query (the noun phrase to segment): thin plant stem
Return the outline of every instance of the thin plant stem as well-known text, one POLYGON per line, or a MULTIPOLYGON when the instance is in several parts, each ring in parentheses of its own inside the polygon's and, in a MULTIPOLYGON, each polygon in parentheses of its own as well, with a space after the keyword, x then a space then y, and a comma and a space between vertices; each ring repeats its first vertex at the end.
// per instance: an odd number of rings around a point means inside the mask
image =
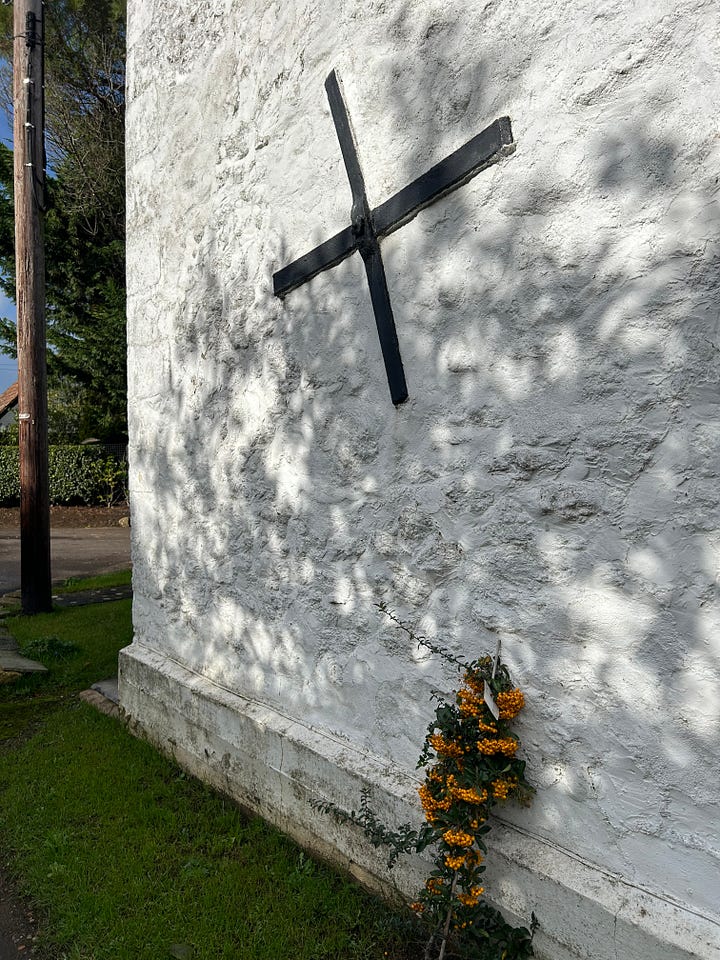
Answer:
POLYGON ((439 923, 430 936, 426 945, 424 953, 424 960, 430 960, 430 952, 440 927, 439 923))
POLYGON ((452 904, 458 880, 458 872, 456 869, 451 888, 451 903, 445 923, 440 951, 438 956, 438 960, 443 960, 445 954, 450 925, 453 913, 453 908, 452 904))

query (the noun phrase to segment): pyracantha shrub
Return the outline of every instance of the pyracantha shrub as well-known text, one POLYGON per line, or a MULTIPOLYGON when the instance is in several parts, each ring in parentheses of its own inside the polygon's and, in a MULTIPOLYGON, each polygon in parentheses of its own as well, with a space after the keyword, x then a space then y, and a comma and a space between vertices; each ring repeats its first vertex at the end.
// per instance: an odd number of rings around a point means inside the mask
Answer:
POLYGON ((483 879, 491 810, 512 799, 528 805, 535 791, 525 778, 525 763, 518 755, 520 742, 511 725, 526 703, 523 693, 513 684, 507 667, 497 658, 487 656, 469 663, 449 654, 442 646, 417 635, 381 605, 381 609, 416 642, 456 665, 463 681, 450 700, 440 697, 417 766, 425 770, 425 779, 418 792, 426 823, 415 831, 408 823, 393 831, 382 824, 371 810, 367 792, 362 795, 360 810, 349 813, 328 802, 313 804, 343 822, 360 824, 373 845, 390 847, 388 863, 392 867, 401 853, 419 852, 432 847, 435 865, 412 908, 427 928, 426 958, 452 956, 486 960, 521 960, 533 956, 532 940, 536 922, 533 914, 530 929, 510 926, 500 913, 485 901, 483 879))

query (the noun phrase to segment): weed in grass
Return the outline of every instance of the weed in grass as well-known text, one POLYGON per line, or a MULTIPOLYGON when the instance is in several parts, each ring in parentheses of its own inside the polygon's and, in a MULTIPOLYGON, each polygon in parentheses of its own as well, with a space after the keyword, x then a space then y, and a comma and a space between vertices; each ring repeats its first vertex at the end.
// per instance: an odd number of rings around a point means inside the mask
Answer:
POLYGON ((62 639, 56 636, 46 636, 32 639, 25 642, 21 648, 21 652, 29 658, 41 661, 50 660, 62 661, 67 660, 77 655, 81 652, 79 647, 71 641, 62 639))

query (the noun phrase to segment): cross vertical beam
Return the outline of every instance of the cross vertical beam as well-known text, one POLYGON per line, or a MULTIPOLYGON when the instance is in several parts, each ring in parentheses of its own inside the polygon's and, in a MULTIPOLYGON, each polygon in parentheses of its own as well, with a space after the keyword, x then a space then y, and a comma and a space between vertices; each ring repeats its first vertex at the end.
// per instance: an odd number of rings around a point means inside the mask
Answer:
POLYGON ((364 263, 385 367, 393 404, 397 406, 407 399, 408 393, 395 324, 379 243, 374 228, 354 137, 339 81, 336 72, 332 71, 326 80, 325 86, 352 193, 351 226, 354 241, 364 263))

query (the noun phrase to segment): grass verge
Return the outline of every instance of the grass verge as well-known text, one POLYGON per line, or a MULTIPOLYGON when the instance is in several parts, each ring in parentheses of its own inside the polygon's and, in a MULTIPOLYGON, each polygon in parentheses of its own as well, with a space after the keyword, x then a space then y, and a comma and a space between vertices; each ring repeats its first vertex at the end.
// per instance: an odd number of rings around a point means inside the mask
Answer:
POLYGON ((130 585, 132 581, 132 570, 126 570, 102 574, 89 578, 79 578, 73 577, 69 578, 62 584, 54 589, 53 593, 66 594, 93 589, 130 585))
POLYGON ((247 818, 231 803, 190 777, 146 744, 131 737, 122 725, 77 701, 76 692, 114 671, 118 650, 131 640, 130 601, 119 601, 6 621, 25 651, 45 643, 49 673, 0 687, 0 843, 24 892, 35 904, 41 919, 41 956, 74 960, 159 960, 176 957, 191 960, 291 960, 410 958, 395 916, 383 905, 328 869, 312 861, 293 843, 258 819, 247 818))

